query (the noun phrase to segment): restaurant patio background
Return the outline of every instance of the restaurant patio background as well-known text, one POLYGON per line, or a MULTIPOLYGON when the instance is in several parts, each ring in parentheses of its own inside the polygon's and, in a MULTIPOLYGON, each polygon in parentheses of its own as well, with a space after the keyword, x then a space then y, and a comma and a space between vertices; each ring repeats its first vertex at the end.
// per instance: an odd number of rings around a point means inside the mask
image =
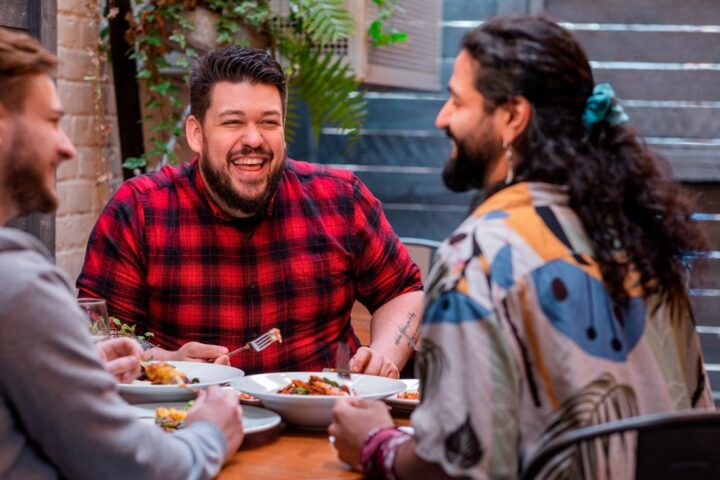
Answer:
MULTIPOLYGON (((720 3, 715 0, 484 0, 443 0, 441 91, 433 92, 371 88, 368 96, 369 116, 356 150, 342 155, 345 139, 332 129, 325 129, 317 147, 300 131, 290 152, 293 157, 352 169, 383 202, 389 219, 399 235, 443 239, 465 216, 470 194, 458 195, 446 190, 439 179, 442 165, 449 152, 448 141, 433 126, 434 117, 446 97, 445 88, 462 34, 482 19, 496 14, 547 11, 574 32, 589 53, 598 81, 612 81, 632 120, 649 145, 662 151, 673 165, 674 175, 698 195, 697 216, 711 237, 711 251, 690 262, 691 291, 712 384, 720 396, 720 199, 720 15, 720 3)), ((13 222, 39 236, 55 252, 58 264, 74 279, 81 268, 87 237, 103 205, 121 181, 121 165, 116 128, 115 104, 110 79, 105 82, 104 119, 97 118, 93 104, 98 84, 85 78, 95 70, 92 59, 99 31, 91 13, 98 0, 3 0, 0 23, 38 35, 46 47, 57 51, 62 63, 58 73, 58 90, 68 113, 62 124, 78 148, 78 159, 63 163, 57 174, 61 206, 56 216, 40 216, 13 222), (97 131, 104 123, 113 128, 105 141, 97 131)))

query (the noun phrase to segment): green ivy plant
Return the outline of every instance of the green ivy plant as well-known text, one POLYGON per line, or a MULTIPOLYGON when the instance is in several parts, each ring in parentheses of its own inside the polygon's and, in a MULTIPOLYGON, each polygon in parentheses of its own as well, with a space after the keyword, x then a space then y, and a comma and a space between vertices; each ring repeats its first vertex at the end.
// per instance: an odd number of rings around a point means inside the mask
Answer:
MULTIPOLYGON (((137 0, 126 37, 135 48, 132 54, 140 67, 136 76, 151 95, 145 106, 147 111, 164 113, 147 115, 143 120, 153 122, 152 131, 159 133, 151 141, 151 147, 142 158, 127 158, 122 166, 131 169, 147 166, 149 158, 167 158, 172 162, 176 157, 172 143, 163 139, 182 136, 183 103, 180 98, 180 87, 172 80, 179 70, 185 83, 193 61, 200 53, 190 44, 189 37, 194 26, 188 15, 201 6, 217 14, 215 47, 233 44, 247 44, 247 35, 260 40, 272 55, 284 64, 288 80, 290 98, 286 132, 290 133, 299 121, 298 105, 303 101, 307 107, 316 143, 324 126, 334 126, 348 133, 352 141, 356 140, 366 115, 366 104, 359 80, 341 58, 333 56, 330 46, 353 35, 353 19, 344 0, 287 0, 289 17, 281 19, 270 0, 137 0)), ((407 34, 385 26, 397 9, 397 0, 369 0, 377 6, 377 18, 368 27, 368 38, 374 46, 384 46, 407 40, 407 34)))
POLYGON ((388 21, 394 15, 397 8, 397 0, 372 0, 377 5, 378 9, 377 19, 372 22, 368 28, 368 34, 371 40, 372 45, 376 47, 383 46, 387 46, 397 42, 405 42, 408 36, 407 32, 403 32, 399 31, 393 27, 387 29, 384 22, 388 21))

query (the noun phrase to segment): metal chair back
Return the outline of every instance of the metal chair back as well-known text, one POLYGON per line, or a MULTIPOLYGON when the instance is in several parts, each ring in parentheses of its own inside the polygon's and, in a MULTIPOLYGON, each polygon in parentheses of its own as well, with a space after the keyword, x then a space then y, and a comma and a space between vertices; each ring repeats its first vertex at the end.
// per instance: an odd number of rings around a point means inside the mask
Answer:
POLYGON ((621 435, 631 432, 636 432, 635 478, 639 480, 677 480, 683 479, 703 480, 720 480, 720 412, 691 410, 687 411, 640 416, 571 431, 549 442, 538 451, 528 463, 521 476, 523 480, 547 478, 542 472, 556 457, 569 449, 578 448, 584 443, 598 441, 614 435, 621 435))

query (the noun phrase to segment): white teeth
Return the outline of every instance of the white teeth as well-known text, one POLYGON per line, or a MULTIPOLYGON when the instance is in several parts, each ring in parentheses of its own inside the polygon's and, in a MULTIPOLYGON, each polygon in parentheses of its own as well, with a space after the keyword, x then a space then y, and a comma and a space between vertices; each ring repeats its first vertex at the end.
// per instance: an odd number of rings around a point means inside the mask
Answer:
POLYGON ((262 159, 240 159, 232 161, 233 165, 240 166, 260 165, 264 162, 263 161, 262 159))

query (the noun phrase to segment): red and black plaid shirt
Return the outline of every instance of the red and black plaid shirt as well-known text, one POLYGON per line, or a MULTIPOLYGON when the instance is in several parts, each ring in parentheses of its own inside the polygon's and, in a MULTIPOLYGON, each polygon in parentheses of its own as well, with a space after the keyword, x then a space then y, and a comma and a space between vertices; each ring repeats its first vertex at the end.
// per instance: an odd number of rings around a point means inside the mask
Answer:
POLYGON ((345 340, 356 348, 359 344, 350 323, 350 311, 356 298, 372 311, 399 295, 422 288, 420 273, 384 216, 380 203, 352 173, 288 159, 277 194, 265 215, 247 219, 234 219, 223 212, 210 198, 195 161, 176 167, 166 167, 154 174, 140 176, 124 183, 102 212, 91 235, 82 273, 77 282, 81 295, 106 298, 111 314, 155 333, 154 343, 172 351, 191 340, 235 349, 273 327, 280 328, 284 341, 258 353, 235 356, 232 361, 248 373, 299 370, 315 371, 334 364, 336 341, 345 340))

